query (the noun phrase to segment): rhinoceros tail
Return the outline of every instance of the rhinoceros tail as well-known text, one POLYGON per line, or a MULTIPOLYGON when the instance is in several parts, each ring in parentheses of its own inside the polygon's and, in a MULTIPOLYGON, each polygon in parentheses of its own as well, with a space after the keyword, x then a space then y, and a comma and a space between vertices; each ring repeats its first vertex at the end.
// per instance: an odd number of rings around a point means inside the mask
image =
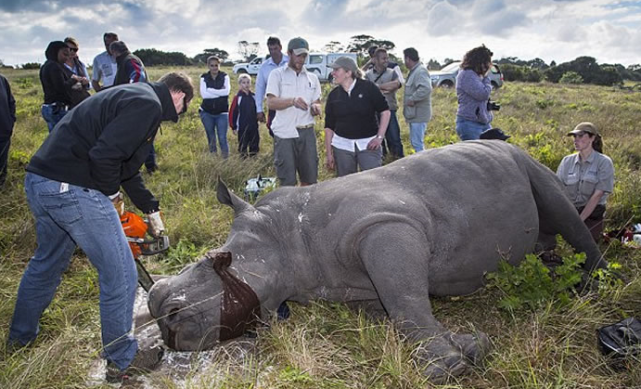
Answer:
POLYGON ((585 252, 587 257, 585 267, 588 271, 606 267, 607 263, 602 256, 588 229, 581 219, 577 211, 564 192, 563 185, 554 172, 547 168, 518 148, 514 147, 515 158, 525 169, 529 178, 534 198, 538 209, 540 225, 539 238, 543 235, 553 236, 559 234, 578 252, 585 252))

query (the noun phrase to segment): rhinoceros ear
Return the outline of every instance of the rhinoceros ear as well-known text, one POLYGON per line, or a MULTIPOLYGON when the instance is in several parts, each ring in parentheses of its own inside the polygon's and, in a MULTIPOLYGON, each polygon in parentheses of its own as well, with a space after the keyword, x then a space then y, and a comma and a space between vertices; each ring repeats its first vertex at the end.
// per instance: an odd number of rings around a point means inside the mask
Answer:
POLYGON ((217 190, 217 198, 220 203, 230 206, 234 211, 236 215, 251 207, 251 205, 243 200, 239 197, 232 193, 225 184, 220 177, 218 177, 217 190))

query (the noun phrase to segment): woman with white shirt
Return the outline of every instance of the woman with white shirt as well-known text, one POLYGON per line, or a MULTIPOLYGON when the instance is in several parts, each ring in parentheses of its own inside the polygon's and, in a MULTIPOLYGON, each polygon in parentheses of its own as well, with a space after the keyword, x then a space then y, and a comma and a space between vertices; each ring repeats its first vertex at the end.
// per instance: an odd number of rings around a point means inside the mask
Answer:
POLYGON ((229 148, 227 140, 228 118, 228 99, 230 92, 230 78, 226 73, 219 70, 220 60, 217 56, 210 56, 207 61, 209 72, 202 74, 200 80, 200 92, 203 100, 199 110, 199 113, 207 135, 209 148, 210 153, 217 153, 217 149, 216 138, 218 140, 223 158, 227 158, 229 154, 229 148))
POLYGON ((357 172, 359 167, 361 171, 371 169, 382 165, 382 150, 381 145, 387 129, 390 118, 390 112, 388 104, 380 90, 374 83, 361 79, 361 73, 353 59, 346 57, 340 57, 332 65, 333 69, 332 74, 334 82, 339 85, 329 93, 326 105, 325 131, 326 165, 328 169, 332 170, 336 169, 337 176, 342 176, 357 172), (381 115, 377 121, 377 113, 381 115))

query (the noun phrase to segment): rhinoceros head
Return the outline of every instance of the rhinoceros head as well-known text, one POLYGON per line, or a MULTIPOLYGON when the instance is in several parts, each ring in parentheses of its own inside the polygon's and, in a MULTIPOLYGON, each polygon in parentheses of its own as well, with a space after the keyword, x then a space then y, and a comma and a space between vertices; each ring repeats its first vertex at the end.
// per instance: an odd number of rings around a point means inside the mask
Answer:
POLYGON ((156 318, 166 345, 176 350, 189 351, 212 349, 218 342, 241 336, 247 326, 253 324, 260 314, 260 302, 251 287, 237 276, 238 270, 230 271, 229 267, 233 258, 257 257, 261 244, 254 232, 238 228, 238 224, 249 223, 240 215, 244 213, 254 214, 254 208, 229 192, 222 182, 219 182, 218 199, 223 203, 234 207, 236 218, 226 245, 222 249, 210 251, 197 262, 186 267, 177 275, 159 280, 149 292, 149 307, 151 315, 156 318), (231 252, 235 247, 243 253, 231 252))

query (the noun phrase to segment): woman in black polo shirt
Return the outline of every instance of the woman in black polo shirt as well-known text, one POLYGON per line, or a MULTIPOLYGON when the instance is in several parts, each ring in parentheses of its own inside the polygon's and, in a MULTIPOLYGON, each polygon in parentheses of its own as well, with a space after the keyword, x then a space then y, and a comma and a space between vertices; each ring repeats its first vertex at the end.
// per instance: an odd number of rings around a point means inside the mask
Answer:
POLYGON ((361 72, 354 61, 348 57, 340 57, 332 65, 332 72, 333 80, 338 86, 329 93, 325 109, 326 118, 325 125, 326 167, 331 170, 336 169, 337 176, 342 176, 357 172, 359 167, 361 171, 371 169, 382 165, 382 150, 381 145, 387 129, 390 117, 389 107, 383 95, 375 84, 369 81, 361 79, 361 72), (376 113, 381 113, 378 121, 376 113))

